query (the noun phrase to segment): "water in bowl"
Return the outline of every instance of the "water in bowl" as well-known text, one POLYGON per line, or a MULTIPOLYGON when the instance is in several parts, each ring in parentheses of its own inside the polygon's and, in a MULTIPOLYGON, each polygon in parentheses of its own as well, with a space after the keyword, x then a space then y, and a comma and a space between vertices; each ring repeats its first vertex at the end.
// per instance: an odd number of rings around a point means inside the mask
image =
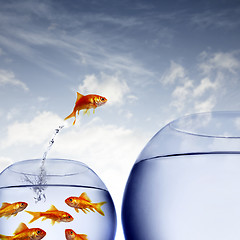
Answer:
POLYGON ((33 193, 30 187, 28 186, 6 188, 0 189, 0 202, 7 202, 12 203, 18 201, 26 202, 28 205, 24 211, 18 213, 17 216, 12 216, 7 219, 4 217, 0 218, 0 233, 11 237, 21 222, 25 223, 30 228, 42 228, 46 233, 45 239, 53 240, 54 239, 65 239, 65 229, 71 229, 80 234, 86 234, 90 240, 104 240, 108 239, 110 240, 114 239, 115 231, 115 218, 112 200, 108 191, 102 189, 70 186, 49 186, 45 186, 45 195, 47 196, 47 200, 36 203, 33 197, 33 193), (97 212, 87 212, 86 214, 79 209, 79 213, 65 203, 65 199, 71 196, 79 196, 84 192, 86 192, 92 202, 98 202, 107 201, 101 208, 105 216, 103 216, 97 212), (53 224, 52 226, 50 218, 44 221, 41 218, 29 224, 29 221, 34 217, 25 211, 25 210, 37 212, 46 212, 51 206, 52 204, 60 211, 64 211, 70 214, 75 219, 71 222, 62 222, 53 224))
POLYGON ((146 239, 159 240, 212 240, 214 239, 223 240, 227 239, 236 240, 240 239, 240 189, 239 185, 240 181, 240 154, 231 153, 212 154, 211 153, 182 155, 162 157, 141 161, 135 164, 129 177, 127 187, 124 195, 122 216, 126 239, 135 239, 142 240, 146 239))

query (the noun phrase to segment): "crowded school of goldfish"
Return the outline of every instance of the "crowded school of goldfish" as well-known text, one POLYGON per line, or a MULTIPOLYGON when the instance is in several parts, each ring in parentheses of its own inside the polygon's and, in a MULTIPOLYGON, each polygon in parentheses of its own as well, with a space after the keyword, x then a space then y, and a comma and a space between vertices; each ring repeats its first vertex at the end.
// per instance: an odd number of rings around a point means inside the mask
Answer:
MULTIPOLYGON (((75 209, 76 212, 79 213, 78 209, 82 210, 86 215, 89 210, 93 212, 97 212, 103 216, 105 215, 100 207, 107 202, 92 203, 85 191, 78 197, 70 197, 65 200, 65 203, 69 206, 75 209)), ((64 222, 70 222, 75 219, 68 213, 63 211, 58 210, 53 204, 48 211, 42 212, 37 212, 29 211, 25 210, 25 212, 33 216, 29 223, 30 224, 35 221, 41 218, 44 220, 51 220, 51 224, 54 225, 57 221, 57 223, 64 222)), ((20 223, 20 224, 15 231, 12 236, 7 236, 0 234, 0 239, 5 240, 39 240, 45 237, 47 233, 43 229, 37 228, 28 228, 25 223, 20 223)), ((28 207, 28 203, 22 202, 9 203, 3 202, 0 211, 0 217, 6 217, 7 219, 18 214, 28 207)), ((88 240, 88 239, 86 234, 78 234, 72 229, 65 229, 65 236, 67 240, 88 240)))

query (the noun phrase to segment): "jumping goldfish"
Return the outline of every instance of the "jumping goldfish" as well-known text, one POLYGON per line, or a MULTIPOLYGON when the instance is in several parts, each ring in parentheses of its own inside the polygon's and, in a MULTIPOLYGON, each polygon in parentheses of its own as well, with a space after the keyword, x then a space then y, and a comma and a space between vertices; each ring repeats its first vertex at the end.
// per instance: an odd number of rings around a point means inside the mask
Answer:
POLYGON ((93 203, 92 203, 90 199, 84 191, 79 197, 70 197, 65 200, 65 203, 71 207, 75 208, 75 211, 78 212, 80 211, 77 209, 81 209, 85 214, 90 210, 94 212, 95 209, 98 213, 99 213, 104 216, 104 212, 102 211, 101 206, 107 202, 93 203))
POLYGON ((65 235, 67 240, 88 240, 87 235, 85 234, 79 234, 75 233, 72 229, 66 229, 65 231, 65 235))
POLYGON ((96 108, 106 103, 107 101, 108 100, 104 97, 97 95, 91 94, 87 95, 83 95, 78 92, 77 93, 77 99, 72 113, 63 120, 66 120, 72 117, 75 117, 73 124, 74 125, 76 121, 76 113, 80 114, 79 113, 80 110, 85 110, 84 113, 84 114, 88 113, 89 109, 93 108, 93 113, 94 113, 96 108))
POLYGON ((20 224, 14 233, 14 236, 9 236, 1 235, 0 233, 0 239, 5 240, 39 240, 45 237, 46 233, 45 231, 39 228, 33 228, 29 229, 24 223, 20 223, 20 224))
POLYGON ((0 209, 0 217, 5 217, 9 218, 11 216, 15 216, 20 212, 24 210, 28 205, 27 203, 23 202, 16 202, 11 204, 9 203, 4 202, 3 204, 2 202, 2 205, 0 209))
POLYGON ((43 217, 42 221, 47 219, 51 219, 51 224, 54 225, 56 221, 57 222, 69 222, 73 221, 73 217, 68 213, 63 211, 59 211, 53 204, 50 209, 45 212, 37 212, 25 211, 28 213, 32 215, 33 217, 33 219, 28 223, 31 223, 42 217, 43 217))

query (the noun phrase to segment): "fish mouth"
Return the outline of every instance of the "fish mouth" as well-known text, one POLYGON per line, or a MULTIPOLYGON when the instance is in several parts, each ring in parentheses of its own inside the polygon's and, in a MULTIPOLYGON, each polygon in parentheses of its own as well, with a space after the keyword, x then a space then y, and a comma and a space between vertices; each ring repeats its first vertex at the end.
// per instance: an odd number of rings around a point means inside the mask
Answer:
POLYGON ((106 99, 102 101, 99 101, 97 104, 100 106, 106 103, 107 101, 107 99, 106 99))
POLYGON ((107 99, 102 100, 98 99, 96 101, 95 99, 95 104, 98 106, 100 106, 106 103, 107 101, 107 99))
POLYGON ((104 105, 106 102, 107 101, 103 102, 97 103, 98 106, 104 105))

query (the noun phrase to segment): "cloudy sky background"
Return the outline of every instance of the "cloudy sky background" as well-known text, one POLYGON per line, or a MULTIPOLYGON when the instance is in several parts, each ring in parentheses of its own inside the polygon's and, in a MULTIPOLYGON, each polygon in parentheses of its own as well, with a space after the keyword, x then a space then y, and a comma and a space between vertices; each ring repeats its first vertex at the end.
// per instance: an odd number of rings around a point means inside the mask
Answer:
POLYGON ((120 222, 121 199, 129 173, 139 153, 152 136, 168 122, 189 113, 224 110, 240 110, 240 4, 238 0, 191 1, 187 0, 153 1, 102 0, 56 1, 52 0, 34 1, 8 1, 0 0, 0 131, 0 171, 11 163, 25 159, 40 158, 43 154, 54 131, 71 112, 75 102, 77 90, 82 94, 95 93, 108 97, 108 103, 89 116, 80 114, 76 126, 71 126, 71 119, 68 128, 64 128, 58 136, 49 156, 79 160, 91 167, 102 179, 111 193, 117 209, 119 225, 116 240, 123 240, 120 222))

